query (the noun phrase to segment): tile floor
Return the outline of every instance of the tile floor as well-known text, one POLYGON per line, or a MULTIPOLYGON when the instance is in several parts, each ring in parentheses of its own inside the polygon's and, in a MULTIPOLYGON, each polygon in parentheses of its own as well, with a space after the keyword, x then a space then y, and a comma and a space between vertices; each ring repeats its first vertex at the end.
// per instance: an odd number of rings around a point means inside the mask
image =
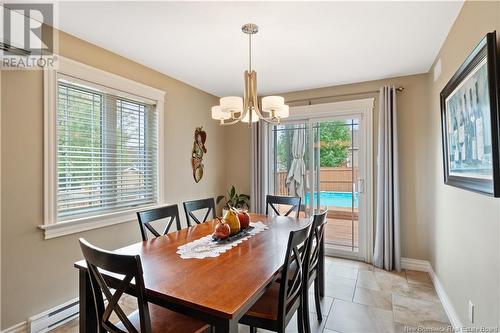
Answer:
MULTIPOLYGON (((421 331, 445 331, 450 324, 431 282, 430 278, 426 273, 413 271, 404 271, 400 273, 383 271, 364 263, 336 258, 326 258, 326 277, 325 296, 322 302, 323 321, 319 323, 316 319, 313 297, 310 293, 311 328, 313 333, 321 332, 328 333, 366 333, 417 332, 417 327, 421 331)), ((78 321, 74 320, 52 331, 60 333, 78 333, 78 321)), ((134 308, 133 299, 124 299, 124 311, 131 312, 134 308)), ((294 317, 287 327, 287 332, 297 332, 296 321, 294 317)), ((248 332, 248 327, 240 326, 240 332, 248 332)))

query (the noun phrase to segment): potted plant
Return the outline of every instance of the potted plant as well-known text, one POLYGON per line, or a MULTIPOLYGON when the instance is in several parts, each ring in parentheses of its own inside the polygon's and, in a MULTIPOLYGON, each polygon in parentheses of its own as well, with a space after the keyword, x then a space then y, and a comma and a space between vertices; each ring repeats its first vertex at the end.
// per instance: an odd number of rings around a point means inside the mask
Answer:
POLYGON ((228 196, 221 195, 216 198, 217 205, 223 200, 226 200, 223 207, 223 216, 229 208, 243 209, 241 210, 248 210, 249 204, 250 196, 246 194, 238 194, 234 186, 228 191, 228 196))

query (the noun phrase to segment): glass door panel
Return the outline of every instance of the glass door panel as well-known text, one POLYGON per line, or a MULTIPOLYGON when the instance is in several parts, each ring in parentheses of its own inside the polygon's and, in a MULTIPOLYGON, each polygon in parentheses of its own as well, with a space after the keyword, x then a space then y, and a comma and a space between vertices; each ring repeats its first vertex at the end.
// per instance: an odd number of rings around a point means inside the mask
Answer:
MULTIPOLYGON (((323 121, 311 120, 306 122, 273 126, 272 133, 274 145, 271 159, 273 180, 271 185, 270 192, 278 195, 287 195, 300 196, 302 199, 301 216, 308 216, 320 211, 327 210, 327 223, 325 231, 325 243, 328 253, 348 257, 356 257, 359 251, 360 233, 360 198, 363 187, 363 179, 360 174, 360 119, 355 117, 339 117, 323 121)), ((285 211, 288 207, 283 207, 279 209, 285 211)))
MULTIPOLYGON (((277 125, 272 127, 272 135, 274 143, 274 149, 273 156, 271 156, 273 175, 270 192, 276 195, 293 196, 298 196, 302 199, 300 216, 309 216, 311 209, 309 202, 305 201, 306 195, 311 189, 309 172, 311 161, 310 146, 311 142, 310 133, 310 125, 307 123, 298 123, 296 124, 277 125)), ((284 212, 288 211, 289 207, 283 205, 278 208, 279 212, 284 212)))
POLYGON ((344 252, 357 253, 359 249, 358 194, 356 190, 359 171, 358 143, 359 139, 359 124, 357 119, 350 118, 319 122, 314 125, 319 131, 317 146, 319 146, 319 187, 315 195, 319 197, 319 204, 320 210, 327 210, 327 224, 325 230, 325 244, 331 251, 340 253, 344 252))

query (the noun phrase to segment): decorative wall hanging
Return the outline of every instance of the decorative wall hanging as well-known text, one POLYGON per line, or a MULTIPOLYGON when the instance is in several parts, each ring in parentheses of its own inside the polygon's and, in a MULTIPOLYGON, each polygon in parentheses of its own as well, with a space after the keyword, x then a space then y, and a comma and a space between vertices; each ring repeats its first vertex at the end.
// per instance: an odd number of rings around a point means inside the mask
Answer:
POLYGON ((197 183, 202 179, 203 175, 203 167, 204 169, 203 161, 203 157, 207 150, 205 146, 206 138, 206 133, 203 129, 203 127, 196 127, 194 135, 194 142, 192 152, 192 161, 193 177, 196 183, 197 183))
POLYGON ((500 93, 498 60, 496 52, 496 33, 492 32, 487 34, 476 47, 441 92, 441 115, 444 173, 444 180, 446 184, 497 197, 500 196, 499 132, 499 97, 500 93))

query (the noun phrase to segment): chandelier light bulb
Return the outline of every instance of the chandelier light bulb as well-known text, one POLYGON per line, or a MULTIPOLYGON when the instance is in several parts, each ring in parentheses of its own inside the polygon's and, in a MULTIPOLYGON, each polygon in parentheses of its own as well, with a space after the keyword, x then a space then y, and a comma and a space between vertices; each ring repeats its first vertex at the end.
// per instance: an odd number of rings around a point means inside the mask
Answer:
POLYGON ((231 118, 231 116, 229 113, 225 113, 221 111, 221 107, 219 106, 213 106, 211 110, 211 115, 214 120, 227 120, 231 118))
POLYGON ((284 103, 276 112, 276 116, 280 118, 285 118, 289 117, 289 106, 285 104, 284 103))
POLYGON ((265 112, 277 111, 284 106, 284 98, 280 96, 267 96, 263 98, 262 99, 262 110, 265 112))
POLYGON ((243 99, 240 97, 234 96, 230 96, 228 97, 224 97, 220 99, 220 103, 221 111, 226 113, 237 112, 242 112, 243 110, 243 99))

